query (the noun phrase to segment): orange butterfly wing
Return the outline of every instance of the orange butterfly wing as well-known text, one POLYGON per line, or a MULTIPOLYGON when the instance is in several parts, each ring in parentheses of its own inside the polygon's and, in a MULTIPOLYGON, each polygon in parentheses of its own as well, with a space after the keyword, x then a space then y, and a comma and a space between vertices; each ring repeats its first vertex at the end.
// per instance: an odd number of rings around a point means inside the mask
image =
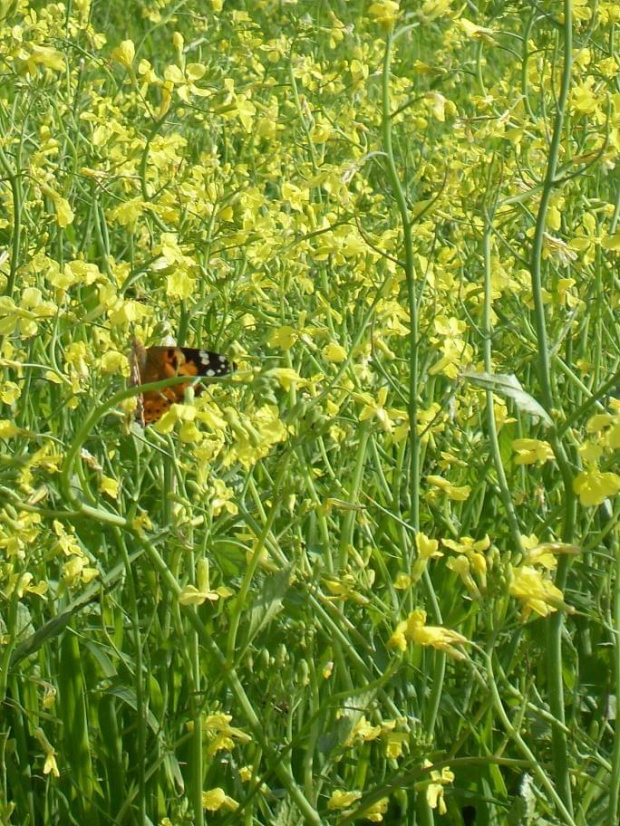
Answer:
MULTIPOLYGON (((131 380, 133 384, 141 385, 179 376, 214 378, 231 373, 237 367, 225 357, 214 352, 193 348, 171 347, 155 347, 145 348, 136 340, 133 347, 131 360, 132 370, 131 380)), ((186 388, 194 382, 190 381, 156 391, 147 391, 141 395, 135 417, 145 425, 158 421, 173 403, 179 403, 183 401, 186 388)), ((203 389, 198 383, 195 391, 198 395, 203 389)))

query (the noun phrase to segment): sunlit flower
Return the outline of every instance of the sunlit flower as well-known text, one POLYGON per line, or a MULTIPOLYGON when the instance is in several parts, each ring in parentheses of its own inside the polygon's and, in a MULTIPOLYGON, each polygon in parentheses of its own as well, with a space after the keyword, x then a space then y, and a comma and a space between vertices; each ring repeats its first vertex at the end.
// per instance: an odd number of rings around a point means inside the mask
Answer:
POLYGON ((523 616, 526 620, 533 611, 541 616, 545 617, 561 608, 569 613, 573 613, 574 609, 567 605, 564 601, 562 592, 548 579, 544 578, 542 572, 530 566, 520 566, 512 571, 512 580, 509 586, 509 593, 522 601, 523 609, 523 616))
POLYGON ((123 40, 119 46, 112 50, 111 55, 112 59, 117 60, 125 69, 131 69, 135 55, 135 46, 132 40, 123 40))
POLYGON ((50 774, 54 777, 58 778, 60 775, 57 764, 56 757, 57 752, 50 743, 42 729, 37 727, 34 732, 35 737, 41 746, 45 756, 45 760, 43 770, 43 774, 46 775, 50 774))
MULTIPOLYGON (((444 798, 444 787, 454 781, 455 775, 448 767, 444 767, 441 771, 433 770, 430 773, 431 780, 426 787, 426 799, 430 808, 437 809, 440 815, 446 814, 447 810, 444 798)), ((432 765, 426 761, 425 766, 432 765)))
POLYGON ((113 499, 118 499, 119 495, 120 487, 118 480, 106 476, 102 476, 99 483, 99 490, 113 499))
POLYGON ((225 793, 222 788, 217 787, 208 791, 202 792, 202 802, 203 808, 209 811, 217 811, 221 809, 230 811, 234 811, 239 807, 239 803, 225 793))
POLYGON ((388 647, 395 647, 401 651, 405 651, 408 642, 425 646, 433 647, 447 654, 454 659, 463 660, 467 656, 453 646, 469 643, 467 638, 457 632, 438 626, 426 626, 426 612, 419 609, 410 613, 407 620, 400 622, 388 643, 388 647))
POLYGON ((65 228, 73 223, 75 215, 67 199, 66 199, 50 187, 41 184, 41 189, 50 199, 54 205, 57 223, 61 228, 65 228))
POLYGON ((467 556, 461 554, 454 558, 450 558, 447 562, 447 567, 454 572, 459 575, 469 592, 472 598, 477 599, 481 599, 481 593, 476 583, 471 574, 471 565, 467 556))
POLYGON ((516 464, 531 464, 536 463, 541 464, 554 458, 553 450, 548 442, 534 439, 523 438, 512 441, 512 448, 517 454, 515 461, 516 464))
POLYGON ((434 475, 430 475, 425 478, 429 483, 431 485, 446 493, 449 498, 456 501, 464 501, 468 499, 471 489, 469 485, 461 486, 456 486, 452 484, 447 480, 439 476, 434 475))
POLYGON ((388 30, 392 29, 399 15, 399 3, 394 0, 378 0, 369 6, 368 11, 370 18, 379 23, 383 29, 388 30))
POLYGON ((345 746, 350 746, 357 742, 368 742, 377 739, 380 735, 382 730, 380 725, 374 726, 366 719, 365 715, 362 715, 355 725, 351 733, 345 742, 345 746))
POLYGON ((197 562, 196 581, 196 586, 189 584, 184 588, 179 596, 179 602, 183 605, 200 605, 207 601, 212 602, 216 602, 220 599, 230 597, 234 592, 225 586, 221 586, 213 590, 210 588, 209 565, 207 558, 202 558, 197 562))
POLYGON ((589 506, 600 505, 609 497, 613 496, 620 491, 620 475, 612 472, 602 472, 595 468, 589 470, 585 470, 578 474, 573 481, 573 491, 578 494, 582 505, 589 506))
POLYGON ((443 554, 439 549, 439 542, 426 536, 427 535, 420 531, 416 535, 416 547, 419 554, 413 564, 411 576, 413 582, 418 582, 421 578, 427 566, 430 559, 442 558, 443 554))
POLYGON ((347 350, 342 346, 334 342, 332 342, 323 349, 323 356, 327 362, 334 363, 341 363, 347 360, 348 354, 347 350))
MULTIPOLYGON (((382 730, 382 739, 385 743, 385 754, 388 759, 399 759, 403 754, 406 746, 410 740, 410 733, 407 731, 396 731, 398 720, 383 720, 381 724, 382 730)), ((402 719, 400 723, 405 723, 402 719)))
POLYGON ((231 750, 235 744, 235 740, 243 744, 245 744, 251 741, 251 737, 240 729, 230 726, 231 715, 220 713, 207 715, 203 725, 203 731, 209 743, 207 753, 210 757, 222 750, 231 750))
POLYGON ((328 810, 343 809, 350 807, 354 803, 361 798, 361 792, 357 791, 353 791, 335 790, 332 794, 327 804, 328 810))
POLYGON ((289 350, 298 339, 298 334, 295 329, 287 325, 279 328, 272 333, 267 342, 269 347, 275 348, 279 348, 284 351, 289 350))
POLYGON ((525 550, 525 559, 528 564, 535 565, 539 565, 549 570, 554 570, 557 566, 557 556, 562 555, 577 555, 583 550, 577 545, 558 542, 550 542, 540 543, 536 535, 533 534, 527 537, 522 537, 522 543, 525 550))
POLYGON ((389 390, 385 385, 379 389, 375 399, 369 394, 360 394, 356 397, 364 405, 359 415, 359 420, 364 421, 372 419, 376 419, 381 429, 387 432, 392 432, 394 426, 393 422, 398 419, 406 418, 406 414, 402 411, 397 409, 386 408, 385 404, 389 390))
POLYGON ((365 820, 368 820, 375 823, 379 823, 383 821, 383 816, 387 810, 389 803, 389 799, 386 797, 381 799, 367 808, 365 808, 363 816, 365 820))

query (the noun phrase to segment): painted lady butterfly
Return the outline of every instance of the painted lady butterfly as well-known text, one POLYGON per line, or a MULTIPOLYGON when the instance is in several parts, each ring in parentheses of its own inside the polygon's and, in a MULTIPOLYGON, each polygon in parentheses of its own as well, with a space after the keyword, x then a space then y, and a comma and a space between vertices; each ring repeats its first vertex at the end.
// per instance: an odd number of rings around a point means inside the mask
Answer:
MULTIPOLYGON (((236 365, 225 357, 214 352, 198 349, 173 346, 161 346, 145 348, 140 341, 134 340, 130 358, 131 370, 131 385, 141 385, 179 376, 214 378, 230 373, 236 369, 236 365)), ((185 389, 194 382, 189 381, 155 391, 148 391, 138 396, 138 405, 135 418, 144 425, 157 422, 173 403, 183 403, 185 389)), ((200 384, 196 384, 195 393, 199 394, 203 389, 200 384)))

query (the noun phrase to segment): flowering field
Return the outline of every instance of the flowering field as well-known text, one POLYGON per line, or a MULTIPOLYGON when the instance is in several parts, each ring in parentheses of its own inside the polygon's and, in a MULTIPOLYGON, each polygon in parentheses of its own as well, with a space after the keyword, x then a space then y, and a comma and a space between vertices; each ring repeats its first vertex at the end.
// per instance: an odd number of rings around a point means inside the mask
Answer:
POLYGON ((485 0, 475 5, 441 0, 328 2, 120 0, 0 0, 0 824, 233 824, 286 826, 361 823, 461 826, 614 826, 620 817, 620 734, 615 721, 620 671, 619 497, 620 9, 616 2, 485 0), (220 374, 202 384, 175 375, 183 367, 220 374))

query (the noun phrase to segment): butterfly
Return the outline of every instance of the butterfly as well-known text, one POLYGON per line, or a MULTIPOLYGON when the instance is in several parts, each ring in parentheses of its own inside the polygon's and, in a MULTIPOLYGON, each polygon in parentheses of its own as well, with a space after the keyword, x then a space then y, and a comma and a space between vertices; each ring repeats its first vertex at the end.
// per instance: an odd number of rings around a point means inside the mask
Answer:
MULTIPOLYGON (((196 377, 214 378, 228 374, 236 369, 236 365, 224 356, 207 350, 174 346, 159 346, 145 348, 140 341, 134 339, 130 360, 131 372, 130 381, 132 385, 137 386, 180 376, 188 376, 189 381, 154 391, 148 391, 139 395, 135 419, 145 425, 157 422, 173 403, 183 403, 186 388, 193 384, 191 380, 196 377)), ((195 391, 198 395, 204 389, 197 383, 195 391)))

